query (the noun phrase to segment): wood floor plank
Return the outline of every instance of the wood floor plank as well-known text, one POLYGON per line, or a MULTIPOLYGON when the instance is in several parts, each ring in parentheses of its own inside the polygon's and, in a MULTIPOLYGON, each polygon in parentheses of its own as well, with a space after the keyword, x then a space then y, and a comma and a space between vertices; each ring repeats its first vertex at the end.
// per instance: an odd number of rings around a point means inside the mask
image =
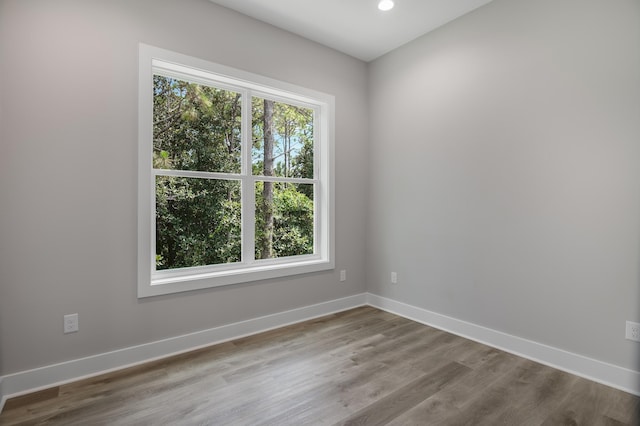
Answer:
POLYGON ((472 372, 466 375, 464 379, 447 387, 426 399, 418 405, 404 413, 389 424, 396 426, 406 425, 445 424, 456 424, 450 420, 457 417, 461 422, 459 414, 496 382, 522 364, 525 360, 500 351, 495 352, 491 351, 484 358, 484 362, 475 365, 472 372))
POLYGON ((640 422, 637 411, 637 397, 634 405, 630 404, 624 409, 611 410, 612 405, 621 399, 626 399, 624 395, 620 395, 617 391, 600 384, 586 380, 577 380, 575 384, 567 394, 558 408, 552 412, 541 425, 548 426, 560 424, 623 424, 633 426, 638 426, 640 422))
POLYGON ((468 396, 463 403, 459 405, 456 413, 448 416, 448 420, 461 425, 532 424, 540 424, 540 420, 534 419, 537 414, 544 411, 543 403, 553 404, 554 400, 551 395, 545 393, 545 389, 549 389, 548 383, 553 382, 555 386, 550 389, 562 395, 571 384, 568 376, 560 375, 568 380, 551 380, 551 376, 555 371, 536 363, 529 361, 522 361, 507 372, 485 386, 483 392, 468 396))
POLYGON ((469 368, 455 362, 452 362, 430 374, 426 374, 398 389, 385 397, 381 400, 355 413, 345 420, 338 423, 340 425, 369 425, 373 426, 386 424, 406 411, 416 406, 427 398, 440 390, 445 386, 453 383, 465 374, 469 372, 469 368))
POLYGON ((51 400, 58 397, 60 394, 60 389, 58 385, 54 387, 35 392, 25 395, 10 399, 6 403, 4 409, 7 410, 17 410, 23 407, 40 402, 45 401, 51 400))
MULTIPOLYGON (((353 363, 350 371, 341 371, 341 377, 323 389, 314 389, 319 393, 300 394, 293 400, 299 402, 277 417, 269 419, 268 424, 277 424, 288 418, 296 418, 300 420, 321 418, 328 423, 333 422, 350 415, 353 411, 359 409, 380 399, 423 373, 413 365, 420 357, 432 369, 450 362, 450 358, 442 356, 454 340, 449 337, 444 338, 446 333, 424 326, 398 327, 405 331, 401 334, 395 333, 395 339, 387 339, 389 333, 383 333, 385 338, 382 342, 378 341, 373 344, 366 345, 368 351, 359 351, 349 358, 353 363), (387 357, 399 346, 405 348, 400 359, 396 356, 387 357), (325 402, 321 407, 316 403, 319 398, 325 402), (442 341, 433 343, 439 336, 442 341), (445 340, 449 346, 443 345, 445 340)), ((456 344, 460 345, 468 341, 457 339, 456 344)))
POLYGON ((76 382, 8 401, 0 417, 0 425, 127 425, 356 425, 503 425, 532 426, 564 424, 639 426, 640 398, 524 359, 370 307, 361 307, 119 371, 76 382))

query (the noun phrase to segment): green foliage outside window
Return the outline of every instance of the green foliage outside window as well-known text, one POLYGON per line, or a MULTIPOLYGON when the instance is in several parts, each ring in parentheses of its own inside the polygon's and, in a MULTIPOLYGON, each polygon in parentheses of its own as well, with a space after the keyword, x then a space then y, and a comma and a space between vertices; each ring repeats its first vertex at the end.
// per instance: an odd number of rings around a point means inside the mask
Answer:
MULTIPOLYGON (((238 262, 242 260, 241 199, 241 180, 233 180, 233 174, 240 174, 242 170, 241 116, 243 100, 240 93, 188 82, 174 78, 155 75, 153 93, 153 166, 157 171, 155 192, 156 204, 156 266, 157 270, 238 262), (225 177, 199 176, 180 177, 162 174, 164 170, 222 173, 225 177)), ((254 97, 251 101, 252 119, 252 163, 250 167, 253 175, 280 178, 313 178, 313 110, 301 107, 254 97)), ((256 260, 314 253, 314 184, 258 181, 255 186, 255 235, 256 260)))

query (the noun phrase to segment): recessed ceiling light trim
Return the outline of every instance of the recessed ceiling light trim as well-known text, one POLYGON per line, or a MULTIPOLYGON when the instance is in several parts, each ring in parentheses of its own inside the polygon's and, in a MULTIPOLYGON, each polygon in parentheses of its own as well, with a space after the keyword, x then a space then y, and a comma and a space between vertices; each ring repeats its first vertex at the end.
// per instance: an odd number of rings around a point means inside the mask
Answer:
POLYGON ((378 9, 382 11, 386 11, 391 10, 394 6, 394 2, 391 0, 380 0, 378 4, 378 9))

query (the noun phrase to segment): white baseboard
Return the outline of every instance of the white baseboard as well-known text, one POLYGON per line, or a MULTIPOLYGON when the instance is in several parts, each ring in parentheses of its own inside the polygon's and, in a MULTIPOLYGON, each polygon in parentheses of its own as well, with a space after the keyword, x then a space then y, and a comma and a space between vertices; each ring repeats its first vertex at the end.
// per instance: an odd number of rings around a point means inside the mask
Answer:
POLYGON ((372 306, 436 328, 467 338, 540 363, 635 395, 640 396, 640 372, 624 368, 580 355, 474 324, 373 294, 367 293, 367 304, 372 306))
POLYGON ((640 395, 640 372, 627 369, 484 327, 369 293, 363 293, 357 295, 300 308, 184 335, 39 368, 20 372, 0 377, 0 412, 7 399, 25 394, 167 357, 311 319, 365 305, 369 305, 404 317, 505 351, 636 395, 640 395))
POLYGON ((180 336, 56 364, 3 376, 0 376, 0 412, 7 399, 90 377, 133 366, 243 337, 357 307, 366 305, 366 293, 352 296, 248 320, 180 336))

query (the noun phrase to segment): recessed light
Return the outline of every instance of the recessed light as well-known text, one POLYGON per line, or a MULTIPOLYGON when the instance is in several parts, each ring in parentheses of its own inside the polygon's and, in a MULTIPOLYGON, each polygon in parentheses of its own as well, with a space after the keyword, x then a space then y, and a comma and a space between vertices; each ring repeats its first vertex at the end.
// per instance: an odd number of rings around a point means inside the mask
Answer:
POLYGON ((381 0, 378 5, 378 8, 382 11, 386 11, 391 10, 394 6, 394 2, 391 0, 381 0))

